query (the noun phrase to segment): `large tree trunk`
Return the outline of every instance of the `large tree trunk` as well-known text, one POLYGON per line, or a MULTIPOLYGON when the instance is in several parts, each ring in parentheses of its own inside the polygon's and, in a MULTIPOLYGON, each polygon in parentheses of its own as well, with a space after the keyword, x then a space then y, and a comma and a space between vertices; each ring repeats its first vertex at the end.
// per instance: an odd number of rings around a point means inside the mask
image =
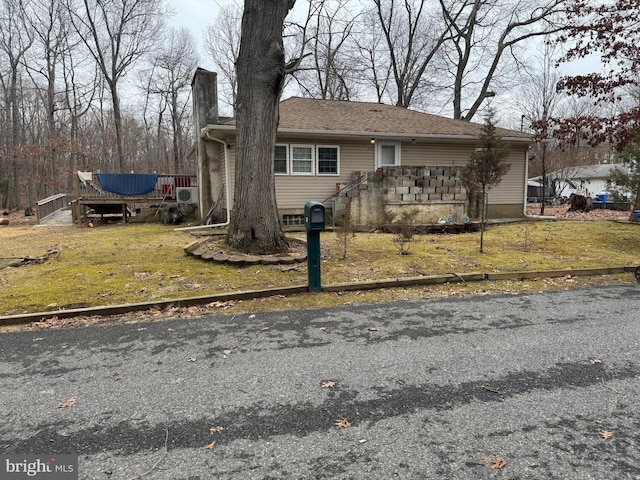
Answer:
POLYGON ((237 129, 237 141, 234 200, 227 240, 228 245, 244 252, 270 254, 285 250, 287 246, 278 215, 275 194, 275 182, 273 172, 273 158, 279 114, 279 102, 284 84, 285 64, 282 34, 284 19, 296 0, 245 0, 241 32, 241 44, 237 62, 238 92, 236 109, 237 129))

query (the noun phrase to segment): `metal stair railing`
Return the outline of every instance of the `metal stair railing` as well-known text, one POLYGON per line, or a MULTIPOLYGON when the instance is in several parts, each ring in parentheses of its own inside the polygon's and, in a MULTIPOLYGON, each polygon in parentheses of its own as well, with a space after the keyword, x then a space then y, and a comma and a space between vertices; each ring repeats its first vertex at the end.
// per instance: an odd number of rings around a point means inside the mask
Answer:
POLYGON ((323 201, 322 203, 325 203, 333 201, 338 198, 344 195, 345 197, 349 192, 363 184, 367 182, 367 174, 365 173, 360 175, 357 179, 341 188, 335 193, 323 201))

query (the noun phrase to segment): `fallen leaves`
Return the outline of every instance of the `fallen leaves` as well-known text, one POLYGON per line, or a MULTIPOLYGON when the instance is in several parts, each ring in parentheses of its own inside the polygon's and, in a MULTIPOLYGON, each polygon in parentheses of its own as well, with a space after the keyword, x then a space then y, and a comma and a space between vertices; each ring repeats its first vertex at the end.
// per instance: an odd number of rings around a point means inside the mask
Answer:
MULTIPOLYGON (((209 431, 210 435, 213 435, 224 430, 224 427, 223 427, 219 425, 217 426, 213 426, 209 428, 209 431)), ((212 441, 212 442, 200 448, 200 449, 205 450, 210 450, 214 448, 216 444, 216 441, 212 441)))
MULTIPOLYGON (((545 214, 563 219, 571 219, 583 221, 606 220, 626 220, 629 216, 629 212, 604 209, 595 209, 588 212, 570 212, 567 205, 562 205, 560 206, 545 206, 545 214)), ((527 214, 539 215, 541 209, 535 204, 529 204, 527 208, 527 214)))
POLYGON ((506 464, 506 462, 504 458, 499 456, 494 460, 492 457, 486 456, 482 458, 486 463, 490 464, 491 468, 494 469, 503 469, 506 464))
POLYGON ((180 310, 181 313, 186 313, 194 315, 200 314, 201 312, 201 308, 197 306, 192 306, 188 307, 181 307, 180 310))
POLYGON ((58 403, 57 408, 67 408, 73 406, 76 402, 76 397, 70 397, 69 399, 63 402, 58 403))
POLYGON ((343 418, 336 420, 334 423, 336 429, 345 429, 350 427, 351 425, 349 421, 345 418, 343 416, 343 418))
POLYGON ((111 378, 115 382, 119 381, 121 377, 116 373, 114 374, 113 374, 111 378))
POLYGON ((321 385, 322 388, 333 388, 338 383, 334 381, 323 381, 321 385))
POLYGON ((197 356, 191 356, 187 358, 187 361, 190 362, 196 362, 197 360, 197 356))
POLYGON ((604 430, 599 432, 601 437, 604 439, 608 439, 612 437, 613 436, 613 432, 606 430, 604 430))
POLYGON ((206 304, 205 306, 209 308, 217 308, 226 309, 234 306, 239 302, 237 302, 233 300, 228 300, 230 301, 217 301, 206 304))
POLYGON ((602 362, 600 359, 596 358, 593 358, 589 360, 592 365, 599 364, 603 363, 602 362))

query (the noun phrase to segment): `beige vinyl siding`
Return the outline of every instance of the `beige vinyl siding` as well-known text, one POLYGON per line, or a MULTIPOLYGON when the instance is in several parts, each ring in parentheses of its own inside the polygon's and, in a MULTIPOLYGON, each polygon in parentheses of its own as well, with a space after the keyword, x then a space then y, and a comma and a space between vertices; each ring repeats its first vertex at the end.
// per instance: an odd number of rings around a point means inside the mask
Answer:
MULTIPOLYGON (((224 189, 224 187, 226 176, 227 163, 225 160, 225 154, 230 156, 227 158, 231 159, 232 157, 229 150, 227 150, 223 144, 219 144, 219 157, 221 160, 221 164, 220 173, 221 177, 220 182, 224 189)), ((222 193, 222 200, 224 208, 227 209, 231 207, 227 205, 227 197, 226 192, 222 191, 222 192, 215 192, 213 197, 214 201, 217 201, 218 196, 222 193)), ((229 160, 229 164, 230 179, 232 179, 233 163, 229 160)), ((233 202, 233 190, 231 190, 229 197, 229 203, 232 204, 233 202)), ((233 184, 233 181, 230 180, 230 183, 233 184)))
POLYGON ((475 146, 469 144, 465 145, 461 145, 449 143, 437 144, 414 144, 403 142, 401 146, 401 159, 400 164, 403 166, 443 166, 460 167, 466 164, 475 146))
POLYGON ((229 162, 229 196, 231 205, 229 206, 232 210, 234 201, 235 181, 236 159, 236 148, 232 148, 227 151, 229 162))
MULTIPOLYGON (((309 145, 338 146, 340 150, 339 167, 339 175, 291 175, 291 168, 288 175, 275 175, 276 198, 279 209, 303 209, 306 202, 310 200, 323 201, 335 194, 337 184, 348 184, 352 182, 352 172, 357 171, 375 171, 375 146, 366 139, 350 141, 317 139, 313 140, 289 137, 277 138, 277 144, 302 144, 309 145)), ((447 143, 429 144, 414 144, 404 141, 401 145, 401 156, 400 165, 405 166, 451 166, 462 167, 468 160, 476 144, 462 144, 447 143)), ((500 184, 491 191, 489 201, 493 204, 523 204, 524 198, 525 156, 526 146, 512 147, 509 157, 512 167, 500 184)), ((230 198, 233 203, 233 193, 235 166, 235 147, 227 151, 230 156, 230 198)))
MULTIPOLYGON (((337 184, 347 184, 352 182, 352 171, 374 171, 374 145, 364 141, 354 142, 340 142, 320 140, 314 143, 307 140, 306 144, 329 146, 334 145, 340 148, 339 169, 339 175, 315 175, 311 176, 301 175, 276 175, 275 179, 277 204, 279 209, 302 209, 308 200, 324 201, 335 193, 337 184)), ((299 140, 278 138, 278 143, 297 144, 299 140)))
MULTIPOLYGON (((475 144, 454 144, 450 143, 432 144, 415 144, 404 142, 401 148, 402 153, 401 160, 401 166, 442 166, 461 167, 466 164, 476 146, 475 144)), ((492 189, 489 194, 489 203, 496 204, 522 204, 524 200, 525 178, 525 162, 526 146, 512 146, 507 160, 511 165, 509 172, 504 176, 500 184, 492 189)))
POLYGON ((507 161, 509 162, 511 166, 509 171, 502 179, 499 185, 493 188, 489 193, 489 204, 499 205, 516 204, 523 205, 524 203, 526 181, 525 176, 525 169, 526 149, 520 148, 512 147, 507 161))

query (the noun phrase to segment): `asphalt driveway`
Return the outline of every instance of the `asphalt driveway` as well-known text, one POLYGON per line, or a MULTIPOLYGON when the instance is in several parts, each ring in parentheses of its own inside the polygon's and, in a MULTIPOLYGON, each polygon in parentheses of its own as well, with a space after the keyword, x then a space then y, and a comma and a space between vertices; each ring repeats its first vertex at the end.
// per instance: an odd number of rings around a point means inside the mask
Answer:
POLYGON ((0 334, 0 452, 7 454, 78 454, 81 479, 323 479, 327 478, 352 479, 488 479, 565 479, 640 478, 640 286, 632 284, 609 288, 398 303, 193 319, 0 334))

